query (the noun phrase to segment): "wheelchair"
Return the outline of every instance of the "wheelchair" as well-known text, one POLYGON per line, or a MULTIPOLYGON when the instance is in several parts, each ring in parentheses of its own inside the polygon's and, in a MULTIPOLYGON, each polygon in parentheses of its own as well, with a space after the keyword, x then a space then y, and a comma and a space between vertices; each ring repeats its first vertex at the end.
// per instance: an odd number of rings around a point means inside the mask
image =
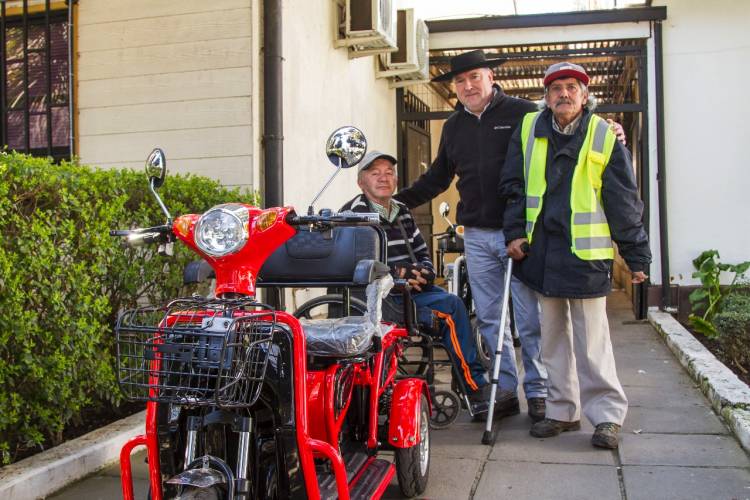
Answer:
MULTIPOLYGON (((404 342, 406 355, 399 362, 399 370, 402 376, 417 377, 424 379, 430 391, 432 406, 430 425, 433 429, 447 428, 456 421, 462 408, 466 409, 472 417, 486 409, 473 407, 468 398, 469 391, 463 378, 459 374, 460 362, 443 341, 440 331, 440 319, 434 318, 432 324, 427 324, 417 321, 417 312, 408 290, 404 290, 402 305, 393 300, 393 294, 385 299, 382 304, 382 316, 384 321, 406 327, 411 336, 404 342), (436 387, 436 372, 446 368, 451 372, 450 389, 436 387)), ((310 299, 295 309, 293 315, 298 318, 338 318, 343 316, 362 315, 366 313, 367 307, 361 290, 344 287, 327 287, 326 294, 310 299)))

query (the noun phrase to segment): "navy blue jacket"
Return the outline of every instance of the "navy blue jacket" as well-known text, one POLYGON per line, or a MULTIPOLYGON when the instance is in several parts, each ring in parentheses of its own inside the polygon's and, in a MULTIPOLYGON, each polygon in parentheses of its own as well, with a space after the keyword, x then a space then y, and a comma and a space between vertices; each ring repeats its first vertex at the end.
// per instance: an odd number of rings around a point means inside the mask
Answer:
POLYGON ((526 113, 536 109, 535 105, 528 101, 508 96, 496 85, 497 92, 480 119, 466 111, 459 102, 456 111, 448 118, 443 127, 438 154, 430 168, 409 187, 397 193, 394 198, 412 208, 427 202, 448 188, 456 175, 458 176, 457 188, 460 198, 457 208, 457 223, 473 227, 502 228, 504 205, 504 200, 498 196, 497 188, 511 135, 526 113))
MULTIPOLYGON (((547 108, 538 120, 534 131, 535 137, 548 137, 548 156, 545 174, 547 186, 540 214, 535 225, 529 255, 519 263, 514 263, 514 274, 529 287, 546 296, 570 298, 588 298, 604 296, 610 291, 612 260, 582 260, 572 253, 570 221, 571 217, 570 201, 573 171, 592 115, 586 110, 576 133, 567 137, 552 130, 552 112, 547 108)), ((612 237, 631 271, 648 271, 651 255, 647 236, 642 223, 643 204, 639 197, 629 152, 617 141, 602 177, 602 202, 612 237)), ((506 242, 526 237, 524 166, 519 127, 511 140, 499 190, 507 203, 504 218, 504 230, 506 242)))

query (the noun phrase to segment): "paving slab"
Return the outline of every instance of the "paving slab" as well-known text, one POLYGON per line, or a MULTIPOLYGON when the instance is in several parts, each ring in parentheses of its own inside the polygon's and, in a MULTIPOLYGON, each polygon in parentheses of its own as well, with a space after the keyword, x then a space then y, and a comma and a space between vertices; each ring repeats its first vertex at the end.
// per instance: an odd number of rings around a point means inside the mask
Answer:
POLYGON ((614 353, 616 361, 622 358, 633 357, 640 359, 648 358, 663 359, 675 361, 675 357, 671 351, 658 339, 653 341, 645 342, 635 345, 626 343, 622 346, 618 346, 613 343, 614 353))
POLYGON ((624 482, 628 500, 651 500, 655 499, 666 500, 701 499, 750 499, 750 470, 739 468, 707 468, 659 466, 661 467, 623 466, 624 482))
POLYGON ((538 499, 577 500, 593 498, 600 500, 621 500, 616 467, 610 466, 553 464, 505 461, 490 461, 486 465, 473 498, 478 500, 507 498, 508 499, 538 499))
POLYGON ((484 428, 481 424, 475 424, 471 425, 463 425, 441 430, 433 431, 431 435, 432 451, 431 456, 441 456, 451 458, 471 458, 480 460, 486 458, 488 453, 488 447, 481 444, 481 440, 484 428))
MULTIPOLYGON (((459 459, 432 455, 431 460, 428 485, 426 490, 419 498, 454 500, 470 498, 470 493, 484 461, 469 458, 459 459)), ((400 493, 396 476, 393 480, 382 498, 388 500, 405 498, 400 493)))
POLYGON ((499 433, 495 444, 490 455, 490 460, 546 463, 569 464, 615 465, 614 458, 612 453, 606 450, 596 449, 590 444, 591 432, 581 431, 565 432, 556 437, 540 439, 529 435, 528 430, 510 430, 499 433))
POLYGON ((657 408, 630 407, 622 429, 625 433, 636 431, 647 433, 710 434, 728 434, 729 431, 722 421, 718 418, 711 408, 707 406, 690 406, 686 407, 657 408))
POLYGON ((635 365, 629 365, 622 363, 617 363, 618 378, 623 386, 642 386, 651 387, 659 391, 668 391, 673 390, 682 386, 694 386, 693 382, 687 375, 684 370, 676 370, 673 364, 671 368, 667 367, 656 366, 646 367, 646 362, 642 362, 635 365))
POLYGON ((623 465, 656 465, 727 467, 750 467, 750 461, 747 456, 734 437, 723 435, 656 434, 626 434, 620 445, 620 457, 623 465))
POLYGON ((710 403, 696 386, 685 385, 675 388, 671 391, 665 391, 657 390, 652 387, 640 386, 633 386, 623 385, 630 407, 664 408, 694 406, 709 407, 710 403))

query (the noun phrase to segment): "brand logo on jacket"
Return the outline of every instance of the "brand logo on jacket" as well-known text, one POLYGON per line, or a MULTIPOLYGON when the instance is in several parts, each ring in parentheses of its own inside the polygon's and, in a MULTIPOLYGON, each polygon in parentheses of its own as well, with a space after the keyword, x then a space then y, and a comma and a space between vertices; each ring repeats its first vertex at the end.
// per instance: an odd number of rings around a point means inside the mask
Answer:
POLYGON ((504 130, 511 129, 511 125, 495 125, 494 128, 494 130, 504 130))

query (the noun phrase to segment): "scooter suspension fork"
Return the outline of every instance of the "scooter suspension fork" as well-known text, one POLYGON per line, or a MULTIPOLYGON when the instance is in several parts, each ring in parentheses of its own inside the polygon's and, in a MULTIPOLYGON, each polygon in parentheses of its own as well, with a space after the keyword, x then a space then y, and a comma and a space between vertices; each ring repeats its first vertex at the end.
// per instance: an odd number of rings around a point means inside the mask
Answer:
POLYGON ((239 443, 238 447, 236 481, 237 486, 235 499, 240 500, 245 500, 249 498, 249 482, 247 478, 247 471, 248 467, 252 425, 252 417, 242 417, 239 422, 239 443))
POLYGON ((187 417, 187 436, 184 459, 184 469, 186 470, 190 464, 194 461, 196 452, 197 434, 201 426, 202 420, 200 417, 192 416, 187 417))

